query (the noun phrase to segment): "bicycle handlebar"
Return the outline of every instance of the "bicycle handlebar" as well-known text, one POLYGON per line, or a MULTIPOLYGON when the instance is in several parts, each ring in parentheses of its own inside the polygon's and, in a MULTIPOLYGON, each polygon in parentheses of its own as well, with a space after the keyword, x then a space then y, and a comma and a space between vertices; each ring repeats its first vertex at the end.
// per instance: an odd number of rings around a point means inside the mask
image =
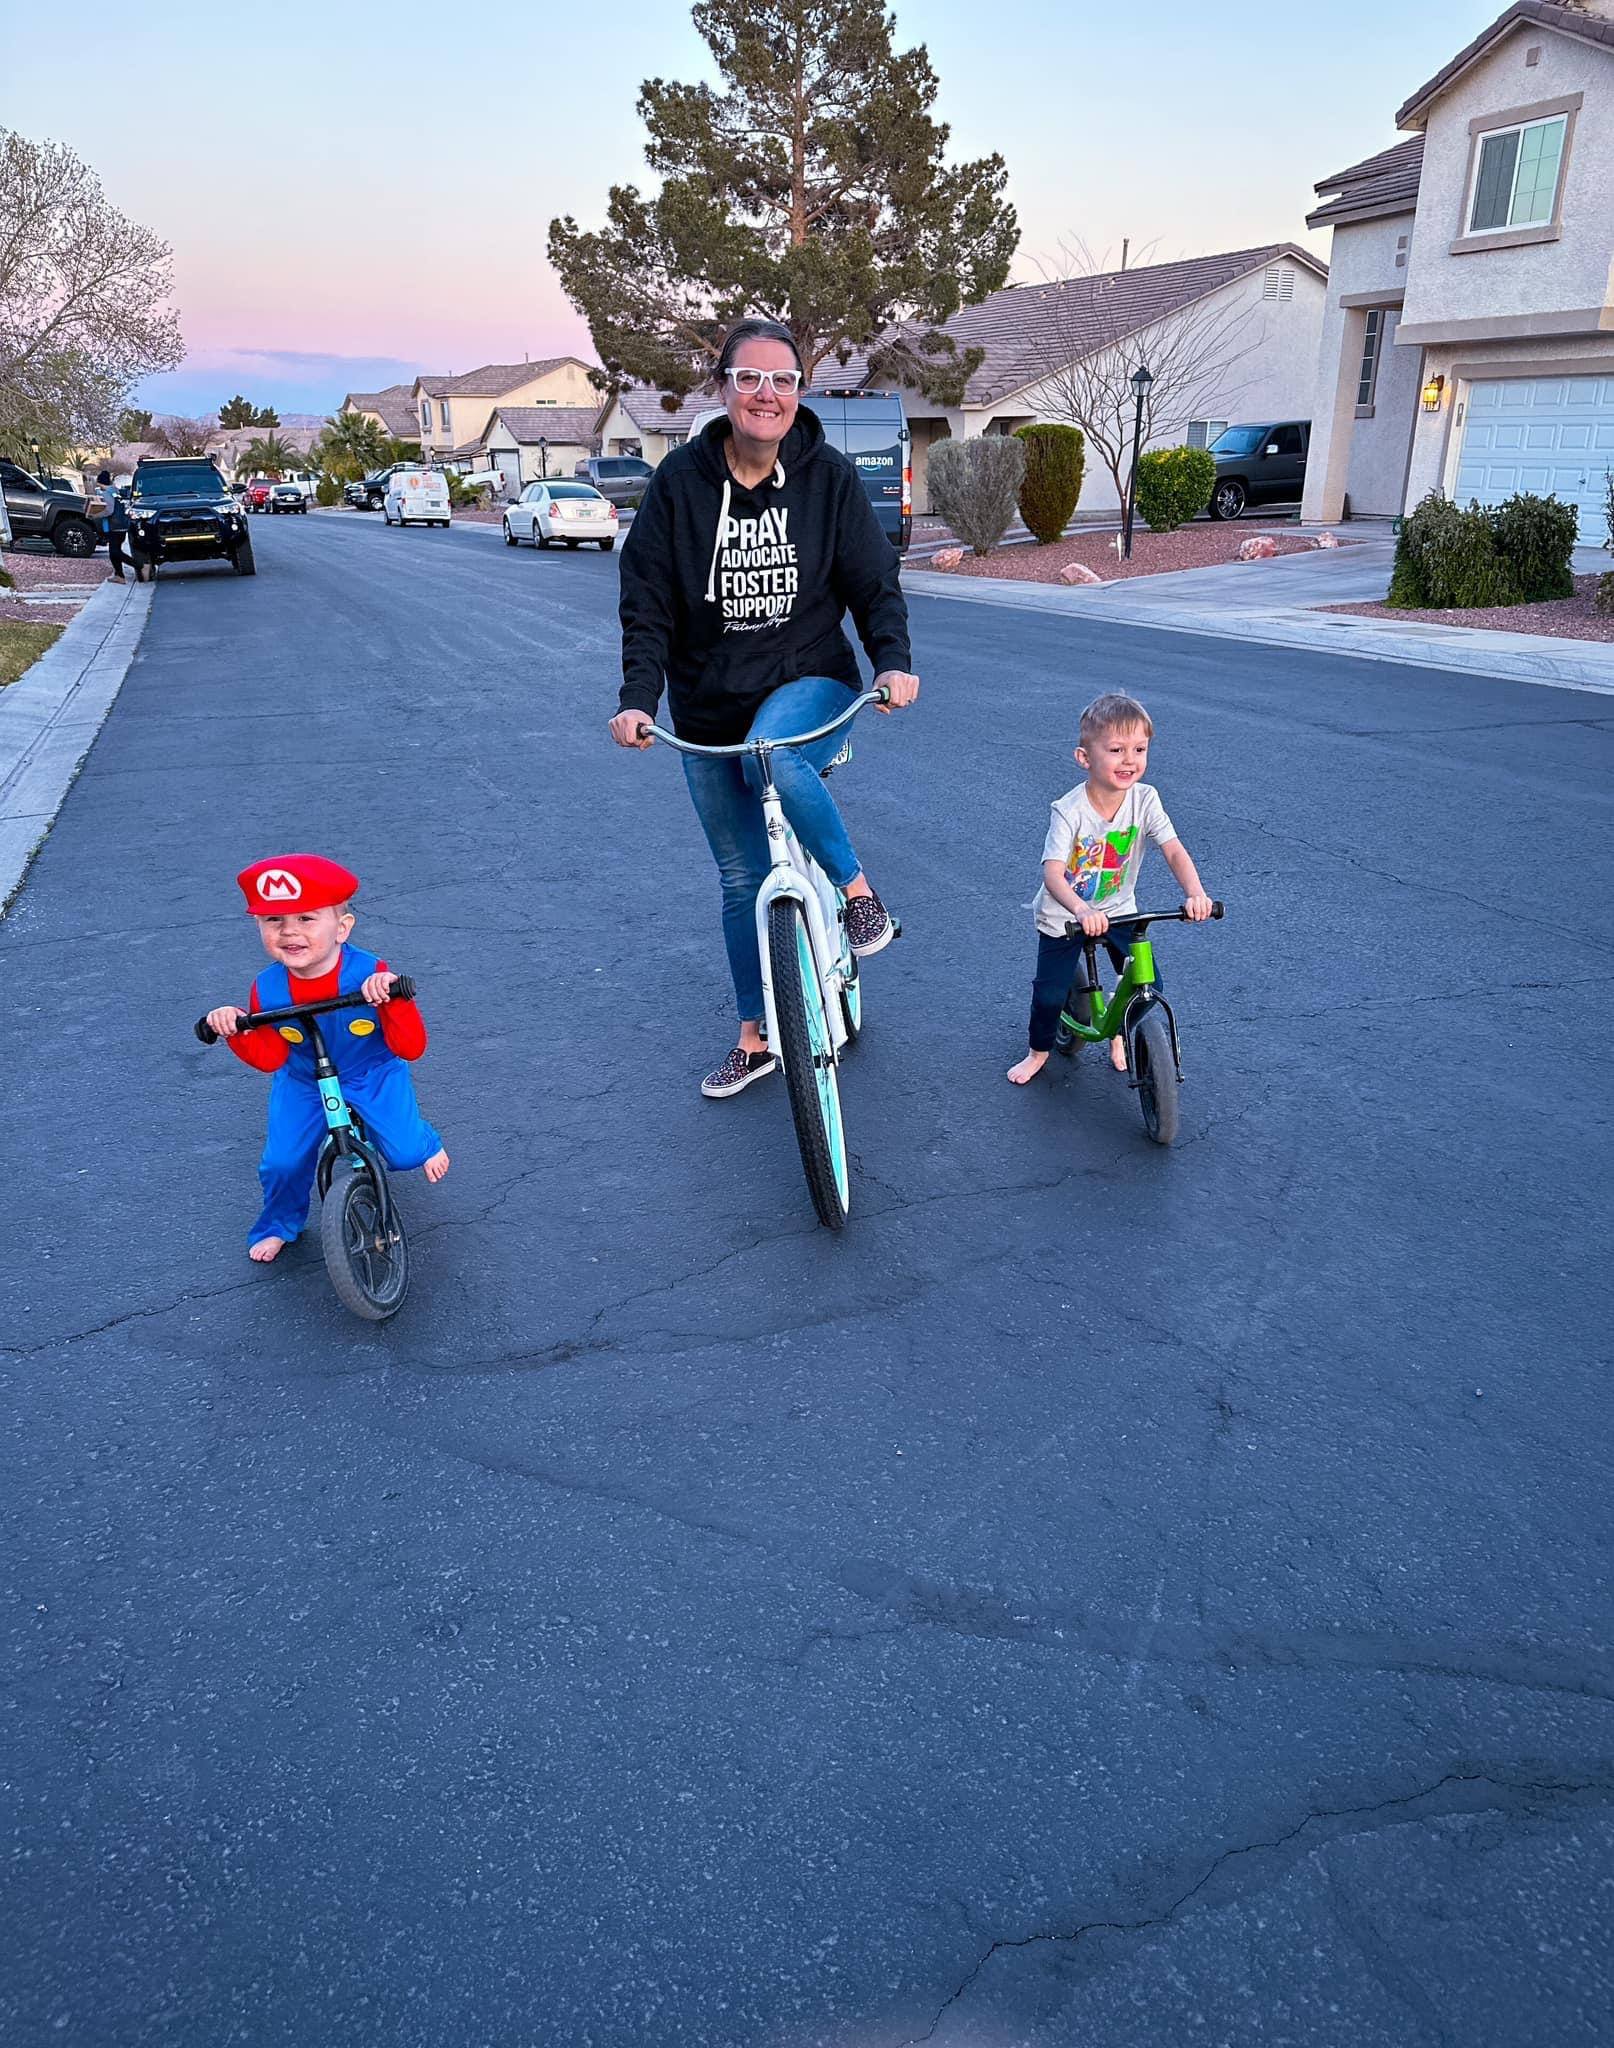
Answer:
POLYGON ((808 744, 828 735, 849 722, 870 703, 889 703, 889 689, 882 686, 863 693, 844 711, 826 724, 806 733, 792 736, 764 737, 730 745, 700 745, 684 741, 650 721, 638 726, 637 736, 641 738, 648 736, 666 743, 681 753, 709 757, 735 757, 755 752, 764 754, 776 748, 808 744))
MULTIPOLYGON (((1165 921, 1189 921, 1185 909, 1179 909, 1171 912, 1157 913, 1123 914, 1118 922, 1130 928, 1142 928, 1154 922, 1165 921)), ((1066 919, 1066 937, 1071 938, 1086 936, 1078 920, 1066 919)), ((1224 915, 1224 904, 1218 900, 1213 900, 1210 915, 1212 919, 1220 920, 1224 915)), ((1107 937, 1106 933, 1097 935, 1101 939, 1107 937)))
MULTIPOLYGON (((269 1011, 247 1012, 248 1022, 240 1028, 276 1027, 305 1017, 353 1008, 371 1007, 361 991, 348 995, 269 1011)), ((395 976, 388 1000, 412 1000, 416 993, 416 983, 410 976, 395 976)), ((196 1037, 204 1044, 215 1044, 221 1035, 212 1030, 205 1015, 194 1026, 196 1037)))

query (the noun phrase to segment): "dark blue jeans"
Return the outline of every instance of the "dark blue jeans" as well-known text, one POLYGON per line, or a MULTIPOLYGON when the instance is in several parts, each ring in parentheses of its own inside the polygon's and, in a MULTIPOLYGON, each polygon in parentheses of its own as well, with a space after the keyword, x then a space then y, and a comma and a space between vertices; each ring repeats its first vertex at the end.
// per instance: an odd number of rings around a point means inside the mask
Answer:
MULTIPOLYGON (((1074 938, 1054 938, 1039 932, 1038 956, 1033 989, 1028 1040, 1031 1051, 1052 1051, 1056 1028, 1065 997, 1081 965, 1086 941, 1080 934, 1074 938)), ((1118 974, 1124 967, 1127 949, 1136 930, 1132 920, 1113 921, 1104 937, 1094 943, 1105 947, 1118 974)), ((1155 972, 1157 985, 1164 985, 1157 959, 1155 972)))
MULTIPOLYGON (((761 804, 762 772, 754 757, 710 759, 681 756, 690 793, 720 875, 724 937, 740 1020, 761 1021, 765 1012, 755 912, 756 895, 772 864, 761 804)), ((844 744, 844 728, 806 747, 780 749, 772 755, 772 774, 787 820, 803 848, 821 866, 835 887, 844 888, 861 870, 835 802, 820 774, 844 744)), ((847 708, 856 692, 836 679, 809 676, 781 686, 767 698, 751 724, 750 735, 781 735, 814 729, 847 708)))

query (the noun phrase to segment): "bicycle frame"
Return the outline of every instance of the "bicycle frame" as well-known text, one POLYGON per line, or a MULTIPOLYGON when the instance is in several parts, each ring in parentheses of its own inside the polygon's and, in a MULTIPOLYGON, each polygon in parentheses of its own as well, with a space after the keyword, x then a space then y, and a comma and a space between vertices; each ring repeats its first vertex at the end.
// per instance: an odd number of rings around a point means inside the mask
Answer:
MULTIPOLYGON (((1170 1033, 1173 1059, 1179 1082, 1182 1078, 1178 1032, 1173 1010, 1159 989, 1150 940, 1141 932, 1128 946, 1125 964, 1115 989, 1095 1024, 1078 1020, 1062 1007, 1059 1023, 1080 1042, 1099 1043, 1121 1035, 1126 1055, 1129 1087, 1137 1088, 1139 1081, 1134 1058, 1132 1027, 1148 1009, 1157 1007, 1164 1012, 1170 1033)), ((1101 989, 1097 952, 1101 939, 1086 939, 1084 953, 1089 988, 1096 992, 1101 989)))
POLYGON ((884 690, 863 692, 836 718, 806 734, 777 738, 761 738, 727 746, 701 746, 682 741, 649 721, 640 729, 684 752, 713 756, 756 756, 764 773, 762 804, 771 860, 770 870, 757 894, 756 915, 768 1041, 776 1047, 781 1041, 771 971, 768 925, 770 905, 783 898, 798 901, 806 921, 822 1005, 830 1032, 833 1057, 837 1064, 848 1039, 841 995, 856 979, 856 963, 840 917, 840 893, 800 845, 786 819, 770 766, 775 749, 808 744, 849 723, 869 703, 887 701, 884 690))

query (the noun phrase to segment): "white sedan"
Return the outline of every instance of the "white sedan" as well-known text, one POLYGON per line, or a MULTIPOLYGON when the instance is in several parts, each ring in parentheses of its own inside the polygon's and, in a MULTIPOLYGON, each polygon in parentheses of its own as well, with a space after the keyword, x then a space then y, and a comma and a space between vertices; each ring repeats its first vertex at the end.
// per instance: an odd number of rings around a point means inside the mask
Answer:
POLYGON ((519 500, 507 508, 502 519, 505 544, 514 547, 524 538, 540 549, 560 542, 573 549, 587 541, 596 542, 603 553, 613 550, 618 532, 618 508, 588 483, 566 479, 535 482, 526 485, 519 500))

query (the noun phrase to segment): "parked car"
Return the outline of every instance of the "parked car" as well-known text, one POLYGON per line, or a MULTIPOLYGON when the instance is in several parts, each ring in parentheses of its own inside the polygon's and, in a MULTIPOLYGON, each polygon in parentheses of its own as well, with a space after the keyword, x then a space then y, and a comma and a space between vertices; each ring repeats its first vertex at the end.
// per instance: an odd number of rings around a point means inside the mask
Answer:
POLYGON ((349 481, 343 488, 343 501, 349 507, 361 509, 371 509, 367 482, 363 480, 349 481))
POLYGON ((268 498, 268 510, 272 513, 307 513, 311 499, 304 492, 300 483, 288 480, 280 480, 271 485, 268 498))
POLYGON ((448 483, 445 473, 415 465, 397 467, 389 477, 383 502, 384 519, 389 526, 396 523, 400 528, 415 523, 449 526, 451 515, 448 483))
MULTIPOLYGON (((899 555, 905 553, 910 543, 912 523, 911 437, 899 392, 828 388, 802 392, 802 402, 818 415, 828 444, 847 456, 857 470, 883 531, 899 555)), ((690 429, 691 440, 722 413, 719 408, 698 415, 690 429)))
POLYGON ((1250 505, 1300 501, 1303 491, 1310 434, 1310 421, 1228 425, 1210 448, 1216 464, 1216 479, 1208 509, 1211 520, 1235 519, 1250 505))
POLYGON ((83 494, 54 487, 8 460, 0 460, 0 486, 13 536, 18 540, 32 537, 49 541, 58 554, 76 558, 92 556, 99 544, 99 534, 87 514, 88 499, 83 494))
POLYGON ((267 478, 253 478, 247 483, 245 491, 245 501, 246 509, 251 512, 262 512, 268 509, 270 494, 272 486, 267 478))
POLYGON ((138 562, 149 564, 153 572, 160 564, 226 558, 241 577, 255 575, 255 562, 247 522, 216 465, 208 458, 150 457, 137 462, 129 499, 130 549, 138 562))
POLYGON ((575 464, 574 477, 589 483, 613 504, 622 507, 635 507, 641 502, 653 473, 653 466, 642 458, 625 456, 601 456, 588 458, 575 464))
POLYGON ((517 501, 502 515, 505 544, 516 547, 523 538, 542 550, 559 541, 574 549, 587 540, 597 543, 603 553, 613 550, 619 529, 618 509, 602 492, 582 480, 551 480, 529 483, 517 501))
POLYGON ((312 472, 296 470, 285 471, 278 481, 296 487, 305 501, 305 506, 314 504, 317 500, 318 476, 312 472))
POLYGON ((399 462, 389 465, 369 475, 363 480, 364 500, 367 510, 383 510, 386 493, 392 477, 401 470, 412 465, 399 462))

